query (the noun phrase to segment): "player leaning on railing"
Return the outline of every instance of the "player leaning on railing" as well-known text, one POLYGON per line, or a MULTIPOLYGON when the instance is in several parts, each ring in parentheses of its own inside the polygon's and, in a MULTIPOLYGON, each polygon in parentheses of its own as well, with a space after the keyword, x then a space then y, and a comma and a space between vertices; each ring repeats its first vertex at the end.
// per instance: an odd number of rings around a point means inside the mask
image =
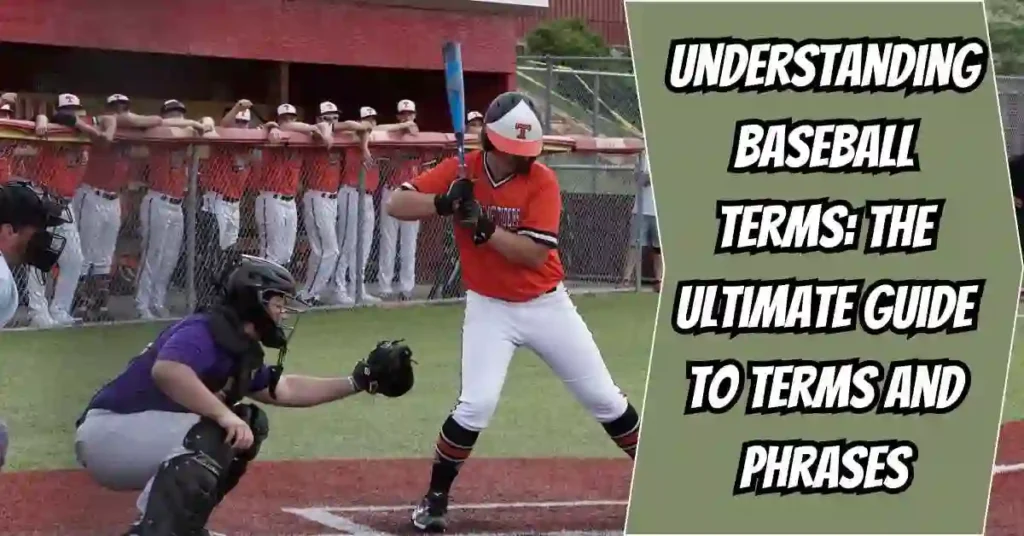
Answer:
POLYGON ((267 416, 257 405, 242 402, 246 397, 272 406, 311 407, 343 399, 362 391, 393 397, 405 395, 413 386, 412 351, 399 341, 382 342, 355 366, 350 376, 328 378, 283 374, 283 358, 304 305, 295 298, 296 282, 286 268, 264 259, 244 256, 224 273, 220 303, 204 313, 192 315, 162 331, 117 377, 97 391, 78 421, 75 442, 76 457, 90 476, 104 487, 116 490, 143 490, 136 504, 141 515, 126 535, 149 536, 201 536, 214 509, 239 482, 270 432, 267 416), (277 366, 266 365, 263 347, 280 350, 277 366))
POLYGON ((609 436, 631 459, 635 453, 640 424, 638 414, 612 379, 592 335, 563 286, 564 273, 557 249, 562 203, 558 180, 553 171, 535 160, 542 150, 544 133, 533 104, 525 95, 512 92, 499 95, 486 110, 481 140, 483 149, 465 155, 465 177, 456 158, 448 159, 408 183, 391 197, 387 212, 401 220, 419 220, 437 215, 455 217, 456 237, 467 293, 462 337, 461 388, 457 404, 443 424, 435 445, 435 456, 428 492, 411 516, 415 528, 426 531, 445 530, 448 494, 463 462, 468 459, 481 431, 486 428, 497 406, 512 356, 518 346, 530 348, 555 372, 580 403, 600 422, 609 436))

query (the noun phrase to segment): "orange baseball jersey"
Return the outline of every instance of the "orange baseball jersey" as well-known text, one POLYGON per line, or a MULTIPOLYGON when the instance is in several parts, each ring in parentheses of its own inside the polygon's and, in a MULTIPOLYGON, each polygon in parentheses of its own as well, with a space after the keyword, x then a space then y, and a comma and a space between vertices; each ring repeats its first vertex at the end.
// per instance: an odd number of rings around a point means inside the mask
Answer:
POLYGON ((45 186, 56 195, 66 198, 71 198, 82 181, 87 168, 89 157, 89 146, 81 145, 72 146, 53 144, 41 145, 39 152, 36 156, 34 181, 41 185, 45 186))
POLYGON ((417 155, 406 155, 399 156, 397 160, 392 160, 395 162, 394 171, 386 182, 389 186, 396 187, 412 180, 419 174, 422 164, 422 157, 417 155))
POLYGON ((90 161, 85 173, 84 183, 98 189, 113 193, 119 193, 121 189, 127 186, 130 181, 131 159, 130 153, 131 147, 125 144, 116 144, 112 146, 105 146, 93 147, 90 157, 90 161))
POLYGON ((242 147, 214 146, 211 150, 209 157, 202 162, 200 173, 200 185, 205 190, 214 192, 230 200, 239 200, 243 195, 248 182, 251 168, 250 163, 250 150, 242 147))
POLYGON ((283 149, 272 148, 263 150, 261 169, 256 185, 259 190, 278 194, 283 196, 292 197, 296 196, 298 192, 300 175, 302 170, 303 155, 300 149, 283 148, 283 149))
POLYGON ((307 153, 304 162, 304 174, 306 178, 306 189, 314 191, 336 193, 340 187, 342 167, 342 155, 340 151, 336 150, 327 151, 314 149, 313 152, 307 153))
MULTIPOLYGON (((363 165, 362 150, 356 147, 346 149, 342 184, 358 189, 360 171, 363 165)), ((365 189, 366 193, 373 193, 378 189, 380 182, 380 174, 378 165, 375 163, 366 170, 365 179, 365 189)))
POLYGON ((183 199, 188 183, 187 171, 189 160, 187 147, 165 146, 154 146, 150 148, 149 167, 149 183, 152 190, 176 199, 183 199))
MULTIPOLYGON (((486 244, 478 246, 473 243, 471 231, 459 226, 455 227, 455 236, 460 255, 463 280, 467 289, 488 297, 515 302, 528 301, 554 289, 564 278, 564 270, 557 251, 562 202, 557 178, 551 169, 536 162, 528 174, 495 179, 485 165, 482 151, 474 151, 466 155, 467 176, 474 181, 474 195, 484 210, 498 226, 527 237, 550 248, 547 259, 540 268, 535 269, 513 263, 486 244)), ((453 157, 445 160, 432 169, 403 184, 402 188, 430 194, 445 193, 457 176, 458 160, 453 157)))

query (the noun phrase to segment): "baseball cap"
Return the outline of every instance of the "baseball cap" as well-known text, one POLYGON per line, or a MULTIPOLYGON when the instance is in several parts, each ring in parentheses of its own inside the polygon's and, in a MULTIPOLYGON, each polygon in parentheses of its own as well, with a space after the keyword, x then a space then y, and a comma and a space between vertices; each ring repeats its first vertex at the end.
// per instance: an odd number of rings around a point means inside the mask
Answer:
POLYGON ((319 107, 319 111, 320 115, 332 113, 339 113, 338 107, 333 103, 329 101, 325 101, 320 103, 319 107))
POLYGON ((372 109, 368 106, 364 106, 359 109, 359 119, 365 119, 368 117, 377 117, 377 110, 372 109))
POLYGON ((298 115, 297 110, 293 105, 286 103, 282 103, 284 104, 279 105, 277 109, 277 116, 288 115, 298 115))
POLYGON ((407 112, 416 112, 416 107, 414 102, 407 99, 403 99, 398 102, 397 109, 398 113, 407 112))
POLYGON ((69 107, 80 108, 82 107, 80 99, 76 95, 68 93, 58 95, 57 102, 57 107, 62 108, 69 107))
POLYGON ((470 111, 467 115, 467 122, 475 120, 483 120, 483 115, 478 111, 470 111))
POLYGON ((0 107, 0 111, 14 112, 12 106, 8 103, 3 103, 0 107))
POLYGON ((161 114, 166 113, 173 111, 179 111, 185 113, 187 110, 186 106, 180 101, 175 99, 171 99, 164 102, 160 110, 161 114))
POLYGON ((236 114, 235 119, 236 121, 247 122, 251 121, 251 111, 248 109, 244 109, 236 114))
POLYGON ((107 97, 106 104, 123 103, 130 103, 130 99, 126 96, 122 94, 115 93, 107 97))

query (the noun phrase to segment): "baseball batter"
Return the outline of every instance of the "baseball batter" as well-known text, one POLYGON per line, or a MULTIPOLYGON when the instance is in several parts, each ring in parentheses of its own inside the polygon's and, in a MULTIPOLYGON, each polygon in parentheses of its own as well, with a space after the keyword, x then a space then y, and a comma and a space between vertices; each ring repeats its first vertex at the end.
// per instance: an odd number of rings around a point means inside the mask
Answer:
POLYGON ((261 258, 244 256, 223 277, 223 297, 212 310, 189 316, 161 332, 118 376, 98 390, 77 422, 75 445, 76 458, 92 478, 103 487, 115 490, 143 490, 136 503, 140 515, 126 535, 146 536, 205 535, 207 521, 218 504, 237 485, 269 434, 268 417, 257 405, 241 402, 246 398, 277 407, 311 407, 339 400, 363 391, 401 397, 413 387, 412 351, 400 342, 381 343, 345 377, 325 378, 283 374, 282 359, 291 335, 287 322, 295 319, 303 305, 295 300, 295 281, 284 267, 261 258), (263 347, 281 350, 277 366, 266 365, 263 347))
MULTIPOLYGON (((300 297, 313 305, 324 303, 335 305, 351 305, 351 299, 345 292, 332 297, 326 302, 321 298, 334 273, 340 253, 340 245, 338 239, 338 193, 340 188, 343 156, 339 150, 308 152, 304 161, 305 191, 303 197, 303 219, 310 250, 305 281, 300 297)), ((367 130, 363 123, 354 121, 340 121, 340 111, 334 103, 327 101, 320 103, 318 121, 330 125, 333 132, 354 131, 361 132, 367 130)), ((364 136, 363 141, 369 140, 364 136)))
MULTIPOLYGON (((107 305, 110 290, 112 266, 122 219, 120 198, 122 191, 132 180, 132 159, 138 157, 130 145, 122 143, 93 146, 82 184, 77 190, 72 206, 81 236, 84 280, 80 286, 81 297, 78 314, 90 321, 112 321, 107 305)), ((138 115, 131 112, 129 99, 120 93, 108 96, 106 113, 96 119, 96 125, 106 138, 112 139, 117 128, 149 129, 158 126, 203 129, 202 124, 188 119, 138 115)))
POLYGON ((535 161, 543 147, 542 127, 532 102, 520 93, 510 92, 498 96, 485 111, 482 150, 466 154, 466 177, 459 177, 458 161, 451 157, 413 180, 393 195, 387 209, 392 216, 405 220, 454 215, 456 219, 456 238, 467 294, 462 338, 461 389, 456 406, 441 427, 435 446, 435 457, 428 492, 412 515, 413 526, 422 531, 444 531, 449 491, 463 462, 469 457, 480 433, 487 427, 498 403, 515 348, 528 347, 542 359, 628 456, 634 457, 640 421, 636 411, 612 379, 592 335, 562 284, 564 275, 557 249, 562 206, 558 180, 553 170, 535 161))
MULTIPOLYGON (((59 274, 55 279, 52 302, 46 298, 45 274, 36 270, 30 270, 26 283, 31 326, 39 328, 74 325, 75 320, 70 313, 82 269, 83 257, 78 227, 76 221, 69 221, 56 230, 67 242, 58 261, 59 274)), ((66 145, 48 143, 39 145, 30 177, 37 185, 44 186, 70 206, 72 199, 84 176, 89 156, 89 146, 84 144, 70 144, 66 145)), ((86 119, 86 112, 78 97, 72 94, 60 94, 57 100, 54 121, 44 115, 36 117, 36 136, 45 137, 50 132, 52 124, 68 123, 64 118, 74 118, 74 128, 90 137, 93 141, 105 141, 104 134, 86 119)))
MULTIPOLYGON (((298 215, 295 199, 299 190, 304 154, 300 148, 275 148, 264 151, 259 174, 255 182, 260 192, 255 202, 255 213, 260 243, 261 255, 276 264, 286 265, 290 262, 296 243, 298 227, 298 215)), ((298 121, 298 112, 292 104, 283 103, 277 109, 277 122, 282 130, 309 134, 320 141, 329 149, 333 143, 329 125, 323 124, 312 125, 298 121)))
MULTIPOLYGON (((140 203, 141 261, 135 300, 137 312, 142 320, 151 320, 170 317, 166 300, 171 279, 178 262, 184 236, 184 215, 182 206, 188 185, 188 167, 193 155, 191 145, 176 144, 172 145, 156 145, 148 148, 148 191, 140 203)), ((172 99, 164 102, 159 113, 163 120, 184 120, 188 108, 180 101, 172 99)), ((200 126, 189 131, 173 130, 174 135, 197 135, 205 130, 200 126)))
MULTIPOLYGON (((409 300, 415 284, 416 252, 419 228, 419 221, 402 221, 392 217, 384 211, 380 219, 380 245, 378 261, 379 285, 381 297, 388 297, 393 294, 393 286, 397 249, 400 265, 398 295, 400 300, 409 300)), ((392 174, 385 178, 381 201, 385 205, 399 185, 409 181, 419 174, 421 160, 418 154, 399 154, 392 162, 392 174)), ((415 124, 416 116, 416 107, 413 101, 406 99, 399 101, 397 107, 397 118, 400 124, 415 124)))

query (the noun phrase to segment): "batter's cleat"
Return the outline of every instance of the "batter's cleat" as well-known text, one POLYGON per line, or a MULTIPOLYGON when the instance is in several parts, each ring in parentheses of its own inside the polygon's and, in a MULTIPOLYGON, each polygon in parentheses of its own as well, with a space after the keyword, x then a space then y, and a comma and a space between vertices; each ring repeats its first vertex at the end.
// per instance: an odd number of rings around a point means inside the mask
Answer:
POLYGON ((421 532, 440 533, 446 532, 447 524, 446 517, 448 506, 448 498, 447 494, 436 492, 429 492, 422 500, 417 508, 413 511, 412 518, 412 525, 421 532))

